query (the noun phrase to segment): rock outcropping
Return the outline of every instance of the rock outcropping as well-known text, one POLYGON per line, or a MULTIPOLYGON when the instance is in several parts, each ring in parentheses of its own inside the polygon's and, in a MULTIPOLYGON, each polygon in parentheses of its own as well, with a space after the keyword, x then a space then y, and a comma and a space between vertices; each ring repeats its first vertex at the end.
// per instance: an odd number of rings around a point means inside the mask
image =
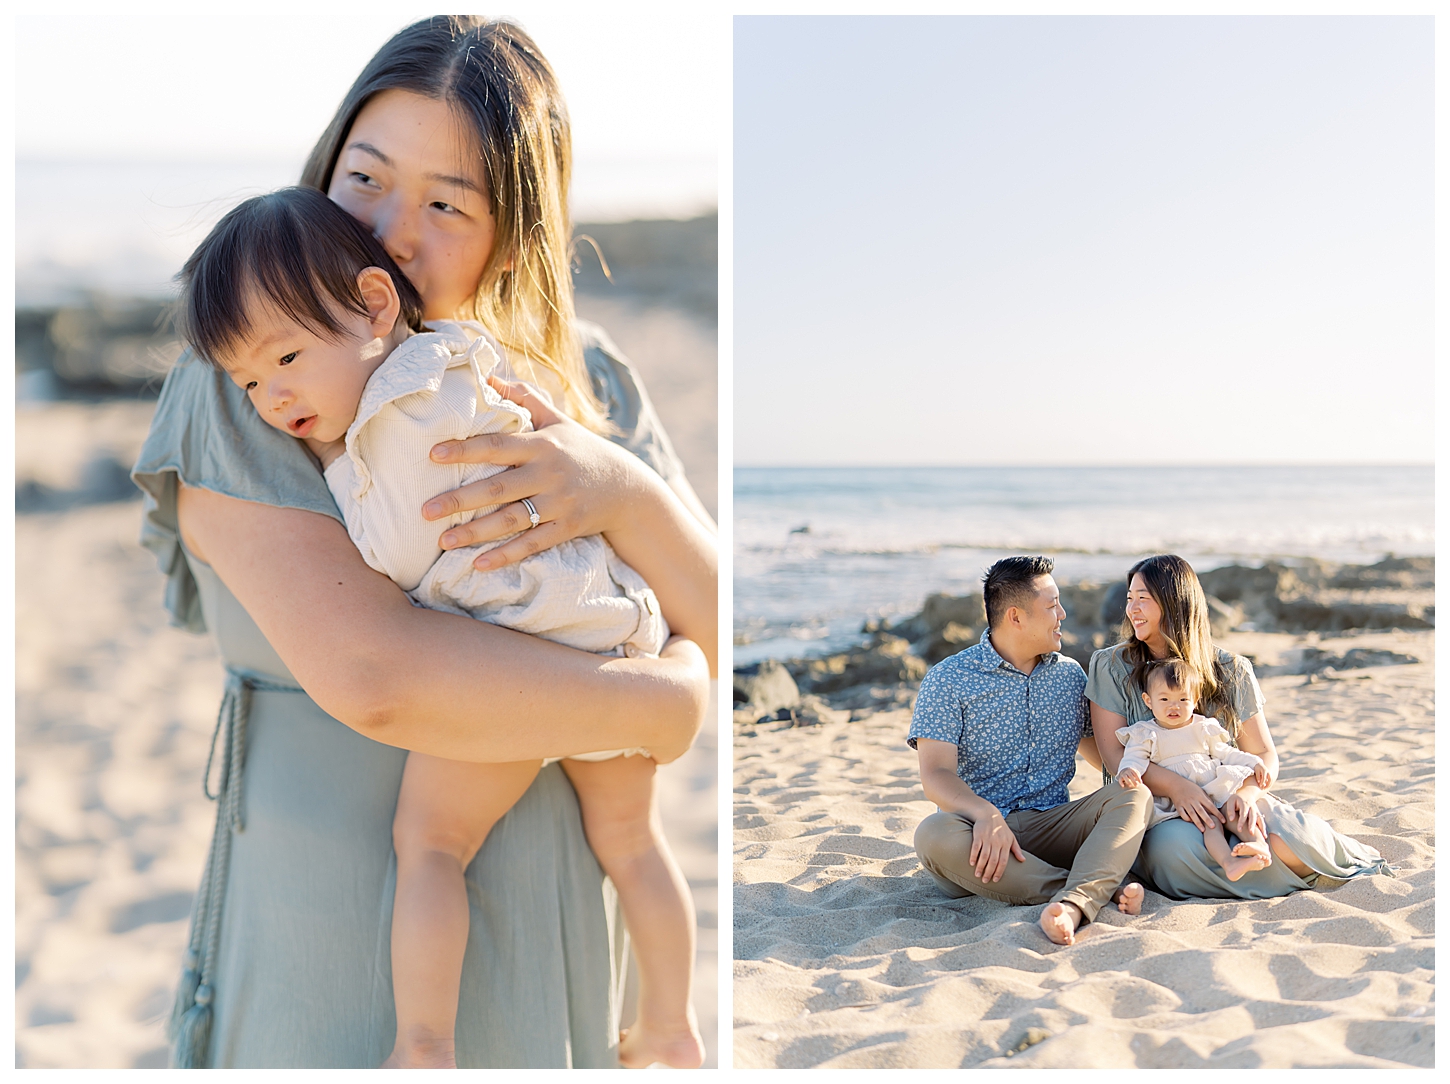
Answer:
MULTIPOLYGON (((927 668, 978 641, 986 623, 981 593, 960 596, 931 594, 918 613, 895 624, 869 620, 863 627, 864 641, 854 650, 819 658, 766 662, 735 671, 735 722, 746 726, 772 722, 803 726, 910 702, 927 668)), ((1388 558, 1370 566, 1338 565, 1312 559, 1289 565, 1270 561, 1259 567, 1228 565, 1201 574, 1215 637, 1232 631, 1342 633, 1350 630, 1425 629, 1434 627, 1434 557, 1388 558)), ((1092 652, 1122 638, 1126 584, 1120 582, 1061 584, 1060 595, 1065 613, 1062 652, 1086 667, 1092 652)), ((1409 657, 1362 659, 1354 650, 1342 657, 1314 648, 1305 648, 1298 671, 1307 674, 1417 661, 1409 657)))

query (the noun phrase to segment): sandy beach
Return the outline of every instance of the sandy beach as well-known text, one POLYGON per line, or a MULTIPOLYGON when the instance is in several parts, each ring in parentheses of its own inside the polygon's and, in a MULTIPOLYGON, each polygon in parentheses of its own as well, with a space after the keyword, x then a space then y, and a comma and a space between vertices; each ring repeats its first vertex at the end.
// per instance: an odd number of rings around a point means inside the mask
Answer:
MULTIPOLYGON (((113 398, 99 403, 55 402, 23 405, 17 416, 16 656, 16 1065, 25 1067, 160 1068, 168 1063, 163 1027, 179 972, 189 913, 212 829, 215 807, 202 796, 201 776, 222 690, 222 669, 211 640, 168 627, 155 561, 136 544, 141 506, 122 479, 147 431, 153 402, 113 398)), ((625 298, 594 313, 646 375, 655 403, 708 507, 714 507, 715 347, 712 325, 625 298)), ((695 1001, 711 1064, 716 1064, 716 737, 712 724, 685 758, 661 770, 666 830, 693 890, 699 921, 695 1001)))
MULTIPOLYGON (((881 692, 887 708, 806 712, 816 725, 754 724, 737 712, 734 811, 734 1060, 738 1067, 968 1067, 1150 1068, 1429 1067, 1434 1065, 1434 797, 1433 632, 1419 629, 1339 636, 1233 633, 1215 638, 1225 647, 1255 656, 1283 769, 1275 793, 1381 851, 1396 867, 1396 877, 1370 876, 1332 889, 1261 901, 1172 901, 1151 892, 1139 918, 1109 908, 1068 947, 1052 945, 1036 925, 1038 909, 943 896, 919 865, 911 843, 916 824, 935 809, 922 795, 915 754, 905 745, 910 709, 881 692), (1313 645, 1341 656, 1356 647, 1414 657, 1417 663, 1305 674, 1277 673, 1313 645)), ((1070 796, 1089 794, 1101 777, 1080 761, 1070 796)))

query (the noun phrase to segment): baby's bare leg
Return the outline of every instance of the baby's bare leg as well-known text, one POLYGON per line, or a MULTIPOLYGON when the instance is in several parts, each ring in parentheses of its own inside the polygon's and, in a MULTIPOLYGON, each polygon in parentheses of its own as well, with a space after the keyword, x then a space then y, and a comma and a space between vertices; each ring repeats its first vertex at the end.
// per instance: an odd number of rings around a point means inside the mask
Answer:
POLYGON ((538 773, 540 761, 499 764, 461 763, 411 752, 406 763, 393 829, 397 876, 391 938, 392 973, 397 1022, 395 1046, 384 1067, 452 1067, 454 1063, 454 1033, 462 965, 470 918, 463 873, 497 822, 518 801, 538 773))
POLYGON ((640 990, 638 1021, 620 1040, 619 1060, 626 1068, 641 1068, 656 1062, 679 1068, 697 1068, 705 1055, 690 999, 695 943, 695 916, 688 886, 669 850, 661 826, 655 792, 655 762, 643 756, 629 756, 598 762, 566 760, 561 763, 578 793, 587 837, 594 854, 618 891, 639 966, 640 990))
POLYGON ((1259 864, 1254 868, 1262 868, 1272 864, 1272 853, 1269 843, 1258 826, 1252 806, 1245 803, 1238 819, 1227 826, 1242 841, 1233 847, 1232 852, 1235 856, 1252 858, 1259 864))

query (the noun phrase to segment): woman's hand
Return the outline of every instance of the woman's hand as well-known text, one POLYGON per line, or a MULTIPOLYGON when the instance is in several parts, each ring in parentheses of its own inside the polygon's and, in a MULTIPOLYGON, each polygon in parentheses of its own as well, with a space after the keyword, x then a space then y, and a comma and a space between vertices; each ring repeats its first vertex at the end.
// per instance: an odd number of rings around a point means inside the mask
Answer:
POLYGON ((602 532, 621 559, 641 574, 655 592, 671 630, 692 639, 704 653, 712 675, 718 671, 718 556, 716 539, 658 474, 624 449, 560 415, 543 395, 529 386, 490 379, 498 393, 531 411, 536 429, 535 433, 483 436, 437 445, 432 456, 436 461, 494 463, 515 468, 429 500, 423 514, 430 519, 493 504, 504 505, 496 511, 444 532, 440 545, 447 550, 523 531, 518 537, 477 557, 473 564, 480 569, 496 568, 569 539, 602 532), (532 530, 521 498, 530 498, 540 517, 540 525, 532 530))
POLYGON ((1226 819, 1206 793, 1193 782, 1157 765, 1150 765, 1146 781, 1155 795, 1168 797, 1173 803, 1181 818, 1195 825, 1200 831, 1207 830, 1216 822, 1223 823, 1226 819))
POLYGON ((1222 809, 1228 829, 1241 839, 1248 839, 1257 834, 1261 838, 1266 835, 1264 818, 1256 807, 1253 795, 1236 792, 1229 796, 1222 809))
POLYGON ((491 541, 523 531, 517 538, 477 556, 473 565, 481 571, 501 567, 570 539, 609 531, 642 489, 640 472, 649 470, 627 451, 594 434, 557 411, 545 395, 530 385, 489 378, 490 385, 503 397, 529 410, 536 431, 516 434, 488 434, 437 444, 430 457, 440 463, 489 463, 513 468, 430 499, 423 508, 424 518, 430 521, 486 506, 503 505, 495 511, 443 532, 439 545, 446 550, 491 541), (531 500, 541 522, 532 529, 524 498, 531 500))

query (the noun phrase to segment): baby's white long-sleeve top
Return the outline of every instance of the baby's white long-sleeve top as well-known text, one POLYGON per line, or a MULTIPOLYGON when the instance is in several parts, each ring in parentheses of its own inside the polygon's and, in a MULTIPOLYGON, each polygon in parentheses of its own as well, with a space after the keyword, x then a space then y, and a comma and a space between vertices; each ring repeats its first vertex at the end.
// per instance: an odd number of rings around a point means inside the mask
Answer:
POLYGON ((599 534, 570 540, 505 567, 481 572, 471 566, 475 556, 507 539, 444 552, 437 543, 444 530, 495 510, 490 506, 429 523, 422 518, 421 506, 433 496, 500 473, 504 467, 486 464, 436 464, 428 453, 437 442, 489 433, 519 433, 533 430, 528 411, 502 398, 486 383, 489 373, 512 379, 500 349, 479 325, 438 322, 429 333, 415 334, 398 346, 366 383, 355 419, 345 437, 346 450, 324 472, 351 537, 369 566, 389 576, 421 606, 462 614, 596 653, 658 654, 668 634, 656 596, 599 534))
POLYGON ((1229 734, 1216 719, 1195 714, 1186 726, 1175 728, 1164 727, 1153 721, 1144 721, 1116 730, 1116 736, 1126 747, 1118 772, 1131 768, 1141 775, 1150 762, 1167 767, 1188 778, 1212 768, 1216 762, 1252 770, 1263 763, 1260 757, 1240 750, 1231 743, 1229 734))
MULTIPOLYGON (((1229 734, 1216 719, 1195 714, 1186 726, 1175 728, 1162 727, 1154 720, 1143 721, 1116 730, 1116 737, 1126 747, 1118 771, 1119 776, 1129 768, 1141 776, 1150 763, 1160 765, 1199 785, 1215 804, 1221 806, 1264 763, 1258 756, 1240 750, 1231 744, 1229 734)), ((1160 796, 1154 799, 1155 808, 1150 818, 1150 827, 1178 814, 1170 798, 1160 796)))

